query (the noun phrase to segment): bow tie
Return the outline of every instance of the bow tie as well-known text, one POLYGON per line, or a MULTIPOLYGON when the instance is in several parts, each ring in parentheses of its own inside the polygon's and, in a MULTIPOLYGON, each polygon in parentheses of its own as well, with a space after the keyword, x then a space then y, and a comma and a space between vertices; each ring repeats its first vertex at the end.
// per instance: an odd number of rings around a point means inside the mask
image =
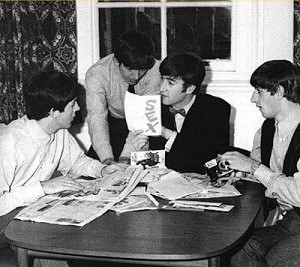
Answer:
POLYGON ((172 107, 169 108, 170 113, 174 116, 177 114, 179 114, 183 116, 184 118, 186 115, 186 113, 184 109, 183 108, 178 110, 172 107))

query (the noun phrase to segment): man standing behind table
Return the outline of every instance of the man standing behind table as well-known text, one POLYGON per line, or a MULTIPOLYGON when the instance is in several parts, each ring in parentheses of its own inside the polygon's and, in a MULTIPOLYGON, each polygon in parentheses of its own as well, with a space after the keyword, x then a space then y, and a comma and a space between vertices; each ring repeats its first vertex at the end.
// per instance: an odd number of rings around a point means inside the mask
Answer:
POLYGON ((1 240, 5 226, 12 218, 16 208, 31 204, 44 195, 57 193, 65 190, 78 191, 83 189, 81 185, 73 179, 80 176, 102 177, 124 168, 119 165, 104 165, 97 160, 87 157, 76 141, 68 131, 75 114, 79 109, 76 99, 76 95, 79 85, 64 74, 54 71, 42 72, 34 76, 25 91, 26 115, 18 119, 1 129, 0 138, 0 211, 1 240), (60 171, 62 176, 51 178, 55 171, 60 171))
POLYGON ((134 148, 138 150, 143 148, 148 141, 146 136, 142 135, 138 132, 128 133, 124 110, 124 99, 126 91, 140 95, 144 95, 159 94, 160 77, 159 72, 159 63, 154 57, 154 45, 151 39, 147 36, 139 32, 133 31, 125 32, 119 39, 114 54, 111 54, 101 59, 88 70, 85 81, 88 114, 87 119, 92 145, 87 154, 94 158, 99 158, 103 163, 110 164, 115 161, 122 161, 127 153, 123 150, 125 142, 129 144, 134 144, 134 148))
POLYGON ((229 129, 230 105, 222 99, 208 94, 203 94, 199 92, 203 80, 205 76, 205 68, 201 59, 192 53, 186 53, 180 52, 164 59, 159 68, 163 81, 160 91, 162 102, 162 122, 163 126, 162 133, 162 137, 150 137, 150 149, 166 149, 166 166, 180 172, 190 172, 205 173, 204 163, 216 157, 220 153, 227 151, 229 143, 229 129))
POLYGON ((255 88, 251 100, 260 110, 265 120, 262 126, 255 135, 251 157, 247 157, 237 152, 227 152, 220 157, 223 162, 227 161, 232 169, 250 173, 266 187, 265 196, 276 200, 284 218, 272 226, 255 229, 246 244, 232 259, 232 266, 300 266, 300 142, 300 67, 286 60, 272 60, 263 64, 255 70, 251 77, 250 83, 255 88))

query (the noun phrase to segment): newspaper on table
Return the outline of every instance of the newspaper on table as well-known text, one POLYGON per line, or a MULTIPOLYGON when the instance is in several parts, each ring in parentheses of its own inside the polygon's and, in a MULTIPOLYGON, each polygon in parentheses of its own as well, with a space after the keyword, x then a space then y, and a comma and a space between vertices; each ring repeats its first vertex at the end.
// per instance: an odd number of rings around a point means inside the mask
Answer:
POLYGON ((38 200, 38 201, 23 209, 15 218, 20 220, 24 220, 54 224, 65 225, 83 226, 103 214, 112 207, 114 203, 110 201, 94 201, 84 200, 73 198, 65 199, 54 198, 51 196, 45 196, 38 200))
POLYGON ((15 217, 16 219, 34 221, 54 224, 67 225, 83 226, 98 217, 102 215, 116 203, 125 198, 136 186, 143 178, 146 174, 148 170, 143 170, 142 166, 130 166, 123 172, 118 172, 111 175, 104 179, 85 180, 83 179, 77 180, 83 184, 84 188, 83 193, 73 192, 63 192, 58 194, 50 195, 41 198, 37 201, 24 209, 15 217))
POLYGON ((161 131, 162 127, 161 122, 161 100, 159 95, 147 95, 141 96, 127 92, 126 92, 125 96, 124 105, 125 115, 128 128, 131 131, 139 130, 143 130, 143 134, 150 136, 157 136, 161 135, 161 131))

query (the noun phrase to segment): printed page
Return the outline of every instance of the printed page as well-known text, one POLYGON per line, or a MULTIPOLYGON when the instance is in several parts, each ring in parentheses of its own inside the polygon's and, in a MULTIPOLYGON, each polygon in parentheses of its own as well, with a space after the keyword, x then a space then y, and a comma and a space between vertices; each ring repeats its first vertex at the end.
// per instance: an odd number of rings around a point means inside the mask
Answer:
POLYGON ((131 131, 139 130, 143 130, 143 134, 150 136, 157 136, 161 135, 161 100, 160 95, 149 95, 141 96, 127 92, 126 91, 124 104, 125 114, 126 120, 128 128, 131 131))
POLYGON ((168 174, 162 177, 162 179, 150 183, 149 186, 152 190, 151 189, 152 193, 154 191, 158 192, 160 196, 164 196, 164 198, 171 200, 177 199, 190 194, 198 192, 200 189, 198 186, 186 180, 180 173, 173 171, 168 174))
POLYGON ((121 201, 115 204, 111 209, 112 210, 116 212, 122 213, 125 212, 137 211, 146 210, 157 209, 158 205, 158 203, 151 195, 147 194, 144 194, 140 195, 130 195, 121 201))
POLYGON ((26 220, 53 224, 66 225, 72 225, 81 227, 103 214, 112 207, 116 203, 107 201, 92 201, 73 199, 54 199, 53 197, 45 196, 33 204, 23 209, 15 218, 21 220, 26 220))
POLYGON ((125 198, 136 186, 143 178, 147 174, 147 170, 143 170, 143 166, 130 166, 124 171, 126 172, 115 173, 102 180, 84 180, 83 183, 86 191, 81 194, 70 192, 63 192, 58 194, 46 196, 41 198, 36 202, 25 208, 16 216, 16 219, 25 220, 55 224, 68 225, 83 226, 103 214, 115 204, 125 198))

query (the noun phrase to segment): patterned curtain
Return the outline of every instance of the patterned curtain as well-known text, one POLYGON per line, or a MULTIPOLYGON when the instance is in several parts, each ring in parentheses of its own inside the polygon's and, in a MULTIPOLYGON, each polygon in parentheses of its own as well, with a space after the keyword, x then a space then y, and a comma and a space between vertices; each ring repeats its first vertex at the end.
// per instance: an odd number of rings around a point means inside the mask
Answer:
POLYGON ((0 94, 0 122, 6 124, 15 119, 23 116, 25 112, 25 108, 23 96, 23 89, 26 82, 33 74, 39 71, 55 69, 77 78, 77 53, 76 48, 77 44, 76 33, 76 5, 75 1, 61 1, 0 1, 0 85, 1 89, 0 94))
POLYGON ((300 2, 298 1, 294 1, 294 62, 300 64, 300 2))

